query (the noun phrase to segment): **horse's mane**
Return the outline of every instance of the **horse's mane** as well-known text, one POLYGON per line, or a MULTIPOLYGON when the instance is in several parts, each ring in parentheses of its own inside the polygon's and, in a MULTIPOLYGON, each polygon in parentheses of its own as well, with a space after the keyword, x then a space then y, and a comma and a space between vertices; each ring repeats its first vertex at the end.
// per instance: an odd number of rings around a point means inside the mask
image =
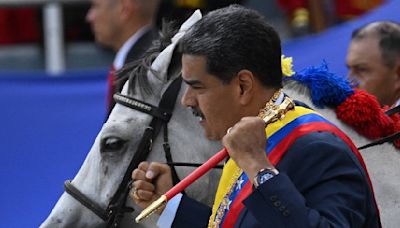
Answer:
POLYGON ((289 89, 294 91, 298 94, 307 97, 311 97, 310 91, 308 87, 305 86, 299 82, 294 80, 284 80, 283 84, 285 89, 289 89))
POLYGON ((150 94, 153 92, 148 80, 147 74, 149 70, 157 77, 158 73, 151 69, 151 64, 160 53, 162 51, 171 43, 171 39, 177 31, 177 27, 175 22, 164 22, 161 30, 159 33, 159 38, 153 41, 149 49, 144 53, 143 57, 137 60, 128 63, 120 70, 115 73, 118 75, 118 81, 121 80, 121 81, 129 79, 129 85, 128 94, 133 94, 136 83, 140 84, 141 93, 150 94))

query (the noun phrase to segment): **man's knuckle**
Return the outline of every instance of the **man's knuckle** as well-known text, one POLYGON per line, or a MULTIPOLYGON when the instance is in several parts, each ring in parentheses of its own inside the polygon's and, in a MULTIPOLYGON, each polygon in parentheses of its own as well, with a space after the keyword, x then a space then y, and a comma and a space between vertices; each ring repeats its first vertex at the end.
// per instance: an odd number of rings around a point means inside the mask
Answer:
POLYGON ((146 169, 147 165, 148 167, 148 162, 144 161, 145 162, 141 162, 138 167, 141 169, 146 169))
POLYGON ((146 182, 142 180, 138 180, 133 183, 135 183, 135 187, 140 188, 142 188, 145 184, 146 182))

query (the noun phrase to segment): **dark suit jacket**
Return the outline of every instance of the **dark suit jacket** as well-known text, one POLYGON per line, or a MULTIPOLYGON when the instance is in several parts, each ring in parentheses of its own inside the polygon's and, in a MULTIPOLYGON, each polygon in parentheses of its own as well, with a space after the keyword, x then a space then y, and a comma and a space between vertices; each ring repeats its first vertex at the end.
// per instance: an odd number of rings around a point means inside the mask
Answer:
MULTIPOLYGON (((128 53, 126 58, 123 64, 127 64, 135 61, 141 59, 147 50, 151 47, 153 40, 154 40, 158 39, 159 35, 157 28, 151 28, 151 29, 144 33, 136 42, 132 47, 128 53)), ((113 94, 117 92, 121 92, 125 83, 129 78, 127 77, 123 77, 123 78, 118 75, 115 81, 113 94)), ((115 103, 113 99, 110 105, 109 110, 109 114, 115 105, 115 103)))
POLYGON ((136 60, 140 59, 147 50, 151 45, 153 41, 159 37, 159 33, 157 29, 153 27, 141 36, 129 51, 124 63, 126 64, 136 60))
MULTIPOLYGON (((308 227, 380 227, 380 222, 374 199, 365 173, 354 153, 341 139, 330 133, 324 132, 314 132, 301 137, 292 145, 277 166, 280 174, 269 180, 251 193, 243 202, 245 206, 236 222, 235 227, 268 227, 272 228, 289 227, 297 228, 308 227)), ((192 228, 199 227, 207 227, 208 220, 211 213, 210 208, 184 196, 178 210, 172 227, 192 228)))

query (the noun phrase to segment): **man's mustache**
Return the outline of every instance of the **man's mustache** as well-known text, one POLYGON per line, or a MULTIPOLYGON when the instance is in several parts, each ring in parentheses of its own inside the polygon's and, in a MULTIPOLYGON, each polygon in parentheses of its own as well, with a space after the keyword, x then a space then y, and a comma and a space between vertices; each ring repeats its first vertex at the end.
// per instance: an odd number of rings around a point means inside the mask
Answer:
POLYGON ((193 107, 191 107, 192 113, 194 116, 204 118, 204 116, 201 111, 197 108, 193 107))

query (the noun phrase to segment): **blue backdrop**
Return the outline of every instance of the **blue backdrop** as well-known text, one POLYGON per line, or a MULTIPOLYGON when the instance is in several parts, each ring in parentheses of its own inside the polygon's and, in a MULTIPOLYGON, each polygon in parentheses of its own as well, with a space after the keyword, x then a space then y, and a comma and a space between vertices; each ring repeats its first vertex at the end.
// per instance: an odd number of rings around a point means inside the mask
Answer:
MULTIPOLYGON (((1 148, 0 171, 1 176, 0 199, 1 227, 37 227, 47 216, 63 191, 63 183, 65 179, 73 178, 81 165, 103 123, 105 116, 106 69, 69 73, 55 79, 40 72, 10 73, 0 73, 0 119, 2 123, 0 127, 0 144, 1 148)), ((320 64, 323 58, 328 62, 331 70, 342 75, 347 74, 344 62, 351 31, 357 27, 371 21, 389 19, 400 22, 400 0, 393 0, 376 10, 355 21, 349 22, 330 29, 323 33, 288 42, 284 46, 284 54, 294 57, 295 69, 301 69, 307 66, 320 64)))
POLYGON ((0 145, 1 149, 0 168, 0 202, 1 218, 0 227, 37 227, 47 216, 63 191, 63 179, 73 178, 81 165, 103 123, 105 116, 105 97, 106 83, 104 75, 108 73, 104 70, 91 72, 70 72, 59 78, 52 78, 46 75, 38 73, 21 73, 17 75, 1 76, 0 81, 0 118, 2 123, 0 127, 0 145))
POLYGON ((292 56, 294 60, 295 69, 299 70, 311 65, 319 65, 324 58, 329 65, 330 70, 342 76, 347 76, 347 69, 345 63, 345 59, 349 43, 351 39, 351 34, 354 29, 371 22, 381 20, 388 20, 400 22, 400 0, 390 0, 384 5, 364 15, 356 20, 350 21, 331 28, 321 33, 290 41, 283 45, 283 53, 287 56, 292 56))

